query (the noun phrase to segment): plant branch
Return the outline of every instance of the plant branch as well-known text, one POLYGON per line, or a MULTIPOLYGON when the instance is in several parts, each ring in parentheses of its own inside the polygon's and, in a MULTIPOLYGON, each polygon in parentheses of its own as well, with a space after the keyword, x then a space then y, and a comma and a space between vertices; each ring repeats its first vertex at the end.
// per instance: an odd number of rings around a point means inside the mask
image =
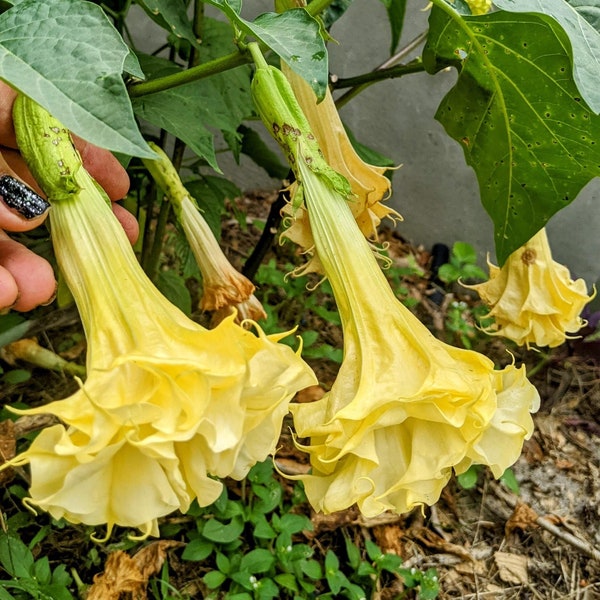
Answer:
POLYGON ((366 88, 377 81, 400 77, 406 74, 417 72, 422 72, 425 70, 420 58, 418 58, 405 65, 396 65, 399 61, 423 43, 426 39, 429 31, 425 30, 417 36, 395 54, 375 68, 372 72, 351 78, 339 79, 332 82, 332 88, 352 87, 347 92, 337 99, 336 106, 340 108, 366 88))
POLYGON ((131 98, 139 97, 163 91, 208 77, 251 62, 251 57, 245 53, 238 51, 232 53, 180 72, 170 75, 143 82, 135 83, 129 86, 128 91, 131 98))

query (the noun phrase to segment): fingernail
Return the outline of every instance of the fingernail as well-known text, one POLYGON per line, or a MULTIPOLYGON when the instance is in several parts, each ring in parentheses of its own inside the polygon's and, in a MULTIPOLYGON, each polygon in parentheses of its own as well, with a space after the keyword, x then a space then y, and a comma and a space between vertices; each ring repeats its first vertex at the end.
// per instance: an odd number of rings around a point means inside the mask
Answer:
POLYGON ((15 210, 26 219, 30 220, 40 216, 50 208, 50 204, 25 184, 10 175, 4 175, 0 177, 0 194, 6 205, 10 208, 15 210))
POLYGON ((42 303, 41 302, 41 306, 47 306, 49 305, 56 299, 58 291, 58 283, 56 283, 55 286, 54 291, 50 298, 46 301, 42 303))

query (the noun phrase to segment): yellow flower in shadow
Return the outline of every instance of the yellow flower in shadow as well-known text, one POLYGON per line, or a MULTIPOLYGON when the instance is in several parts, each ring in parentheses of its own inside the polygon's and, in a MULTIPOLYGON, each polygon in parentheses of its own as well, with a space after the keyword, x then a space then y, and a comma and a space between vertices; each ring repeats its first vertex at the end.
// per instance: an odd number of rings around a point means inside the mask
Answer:
POLYGON ((195 201, 181 181, 177 172, 168 157, 160 147, 150 141, 149 146, 159 155, 159 160, 154 161, 145 159, 143 161, 158 185, 166 194, 183 229, 202 275, 202 294, 200 305, 201 310, 214 312, 213 322, 217 323, 230 314, 234 313, 237 322, 266 318, 266 314, 260 302, 254 295, 255 286, 248 278, 234 268, 224 253, 195 201))
POLYGON ((211 331, 193 322, 163 297, 144 274, 125 235, 101 190, 81 165, 64 129, 51 122, 47 130, 30 135, 49 135, 63 151, 60 161, 74 173, 74 190, 53 202, 55 189, 45 189, 52 203, 50 218, 56 258, 79 310, 88 343, 87 379, 73 395, 38 408, 18 412, 26 414, 51 413, 63 422, 42 431, 26 450, 9 464, 30 464, 31 482, 29 504, 73 523, 108 526, 108 536, 114 525, 140 529, 143 535, 158 535, 157 519, 177 509, 185 511, 196 497, 200 505, 211 504, 223 489, 217 477, 243 478, 252 465, 274 451, 289 402, 297 391, 315 383, 315 375, 294 350, 277 342, 286 334, 267 336, 256 326, 257 336, 235 324, 233 314, 211 331))
POLYGON ((477 291, 481 298, 490 308, 489 317, 493 317, 495 322, 485 331, 492 335, 500 335, 512 340, 519 345, 531 345, 555 347, 565 342, 569 334, 574 334, 585 324, 580 315, 583 308, 593 297, 588 295, 584 279, 571 280, 569 270, 553 259, 545 228, 541 229, 531 240, 510 255, 504 265, 500 268, 488 262, 491 279, 480 284, 467 286, 477 291))
POLYGON ((519 457, 523 442, 534 430, 530 413, 538 408, 539 396, 522 369, 512 365, 498 372, 491 360, 473 351, 454 348, 436 339, 394 295, 364 237, 358 229, 346 199, 332 189, 327 180, 300 160, 299 168, 317 254, 332 287, 339 308, 344 334, 344 360, 331 390, 315 403, 290 405, 298 438, 310 438, 309 443, 297 445, 310 455, 311 474, 301 476, 308 498, 315 509, 328 513, 346 508, 356 502, 364 515, 371 517, 389 509, 401 513, 420 505, 435 503, 453 471, 462 473, 472 464, 488 465, 497 478, 519 457))
MULTIPOLYGON (((350 185, 352 196, 349 206, 360 229, 367 239, 374 242, 378 239, 377 229, 382 220, 387 217, 393 221, 403 219, 396 211, 382 202, 391 195, 391 182, 384 174, 389 168, 367 164, 358 155, 349 140, 329 89, 322 101, 318 104, 316 96, 309 84, 282 62, 282 69, 307 120, 311 131, 323 154, 325 160, 331 168, 345 177, 350 185)), ((314 242, 305 205, 296 206, 292 200, 283 210, 288 228, 282 233, 282 238, 287 238, 299 245, 305 250, 312 250, 314 242)), ((315 254, 309 260, 302 272, 322 272, 318 258, 315 254)), ((293 182, 289 193, 294 198, 299 183, 293 182)))

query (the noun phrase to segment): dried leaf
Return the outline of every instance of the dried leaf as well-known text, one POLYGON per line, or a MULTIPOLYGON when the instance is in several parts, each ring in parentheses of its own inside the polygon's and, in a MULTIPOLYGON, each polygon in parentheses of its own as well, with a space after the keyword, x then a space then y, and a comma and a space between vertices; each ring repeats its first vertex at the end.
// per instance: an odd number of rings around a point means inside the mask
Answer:
POLYGON ((167 552, 170 548, 179 547, 185 545, 184 543, 171 540, 159 540, 148 545, 139 550, 133 557, 133 561, 146 580, 160 571, 167 556, 167 552))
POLYGON ((88 591, 87 600, 121 600, 125 598, 133 600, 147 600, 146 592, 147 580, 143 575, 133 559, 123 551, 117 551, 109 555, 105 565, 105 569, 103 573, 95 576, 93 584, 88 591))
POLYGON ((515 507, 511 516, 505 524, 505 536, 507 537, 516 530, 527 531, 528 529, 537 527, 538 514, 527 504, 519 502, 515 507))
POLYGON ((116 551, 109 556, 106 562, 104 573, 94 576, 94 583, 90 588, 86 600, 147 600, 146 588, 149 578, 156 574, 160 571, 165 560, 168 548, 182 546, 181 542, 166 540, 159 540, 144 547, 132 557, 122 551, 116 551))
POLYGON ((528 584, 527 557, 525 556, 509 553, 499 551, 494 554, 494 558, 500 579, 505 582, 516 585, 524 585, 528 584))

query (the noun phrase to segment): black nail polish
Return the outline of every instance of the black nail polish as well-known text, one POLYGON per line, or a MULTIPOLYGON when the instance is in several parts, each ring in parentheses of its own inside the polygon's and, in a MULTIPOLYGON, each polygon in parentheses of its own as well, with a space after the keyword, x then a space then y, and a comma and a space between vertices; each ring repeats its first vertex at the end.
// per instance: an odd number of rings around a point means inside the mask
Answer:
POLYGON ((50 208, 50 204, 44 199, 23 183, 9 175, 4 175, 0 177, 0 195, 8 207, 15 210, 28 220, 33 219, 40 216, 50 208))

